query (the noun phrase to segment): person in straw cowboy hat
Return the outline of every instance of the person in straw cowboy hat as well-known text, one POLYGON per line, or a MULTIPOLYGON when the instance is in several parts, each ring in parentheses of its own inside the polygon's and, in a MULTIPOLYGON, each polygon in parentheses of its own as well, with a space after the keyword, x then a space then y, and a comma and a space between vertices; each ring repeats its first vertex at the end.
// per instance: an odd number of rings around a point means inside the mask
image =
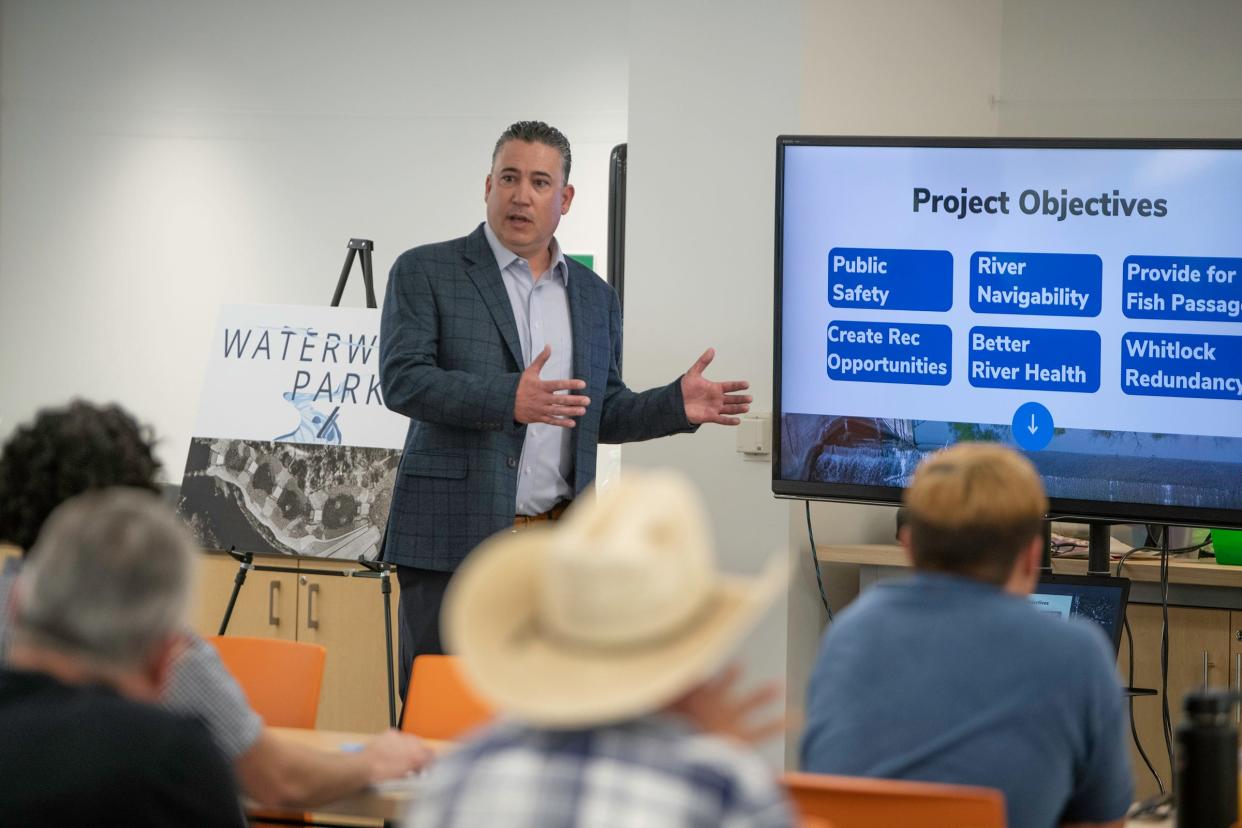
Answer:
POLYGON ((741 743, 703 732, 692 709, 695 692, 707 685, 735 645, 779 593, 786 579, 783 561, 772 561, 756 579, 729 577, 717 572, 705 508, 690 483, 674 472, 628 472, 621 481, 571 509, 559 526, 494 536, 468 557, 447 592, 442 619, 447 642, 477 690, 499 710, 502 717, 432 765, 406 823, 414 827, 500 825, 510 826, 792 826, 793 815, 771 770, 741 743))

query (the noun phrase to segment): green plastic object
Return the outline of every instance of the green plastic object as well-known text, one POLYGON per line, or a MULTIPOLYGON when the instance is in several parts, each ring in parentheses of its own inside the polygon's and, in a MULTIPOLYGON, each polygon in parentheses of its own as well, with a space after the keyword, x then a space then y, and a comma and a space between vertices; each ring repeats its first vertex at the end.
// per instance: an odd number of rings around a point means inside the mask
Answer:
POLYGON ((1212 535, 1213 545, 1217 563, 1227 565, 1242 565, 1242 530, 1212 529, 1212 535))

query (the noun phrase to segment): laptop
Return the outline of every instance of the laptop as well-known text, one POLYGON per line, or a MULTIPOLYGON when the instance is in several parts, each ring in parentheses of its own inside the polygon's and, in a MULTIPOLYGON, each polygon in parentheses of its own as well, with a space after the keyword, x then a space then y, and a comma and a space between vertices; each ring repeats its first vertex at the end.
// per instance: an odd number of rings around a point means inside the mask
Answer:
POLYGON ((1089 620, 1100 625, 1113 643, 1115 654, 1119 648, 1130 589, 1130 580, 1126 578, 1100 575, 1043 574, 1029 599, 1041 613, 1065 619, 1073 617, 1089 620))

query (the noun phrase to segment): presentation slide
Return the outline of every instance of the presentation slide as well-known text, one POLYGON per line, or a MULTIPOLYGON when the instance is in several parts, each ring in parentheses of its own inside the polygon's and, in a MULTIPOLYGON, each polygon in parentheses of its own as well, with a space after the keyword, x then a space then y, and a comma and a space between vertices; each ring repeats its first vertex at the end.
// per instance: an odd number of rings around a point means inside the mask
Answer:
POLYGON ((1073 597, 1069 595, 1051 595, 1034 593, 1029 596, 1029 601, 1042 613, 1058 617, 1063 620, 1067 620, 1071 617, 1073 601, 1073 597))
POLYGON ((1039 612, 1067 620, 1073 617, 1098 623, 1113 641, 1118 643, 1120 631, 1118 627, 1123 621, 1125 605, 1123 588, 1117 585, 1060 584, 1041 582, 1028 598, 1039 612))
POLYGON ((1053 498, 1242 509, 1242 237, 1242 151, 1229 149, 861 146, 790 146, 784 148, 781 246, 780 367, 781 450, 779 479, 903 487, 922 453, 959 439, 998 439, 1024 448, 1039 467, 1053 498))

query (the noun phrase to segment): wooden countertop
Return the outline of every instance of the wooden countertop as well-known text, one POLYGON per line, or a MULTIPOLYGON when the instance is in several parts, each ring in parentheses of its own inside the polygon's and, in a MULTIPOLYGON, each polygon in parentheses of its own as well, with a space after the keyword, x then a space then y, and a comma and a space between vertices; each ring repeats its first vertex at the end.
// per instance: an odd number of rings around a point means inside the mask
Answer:
MULTIPOLYGON (((1195 560, 1171 558, 1168 566, 1170 583, 1205 586, 1242 587, 1242 566, 1230 566, 1220 565, 1208 559, 1195 560)), ((909 566, 905 553, 899 546, 886 544, 870 545, 818 546, 818 560, 825 563, 904 567, 909 566)), ((1135 581, 1160 582, 1160 562, 1154 558, 1129 558, 1123 566, 1121 574, 1135 581)), ((1053 558, 1053 572, 1065 574, 1087 574, 1087 562, 1086 558, 1053 558)), ((1110 565, 1110 572, 1117 565, 1114 560, 1110 565)))
MULTIPOLYGON (((280 727, 273 727, 269 729, 280 738, 298 742, 303 745, 329 751, 346 751, 357 750, 361 745, 377 734, 371 734, 324 730, 280 727)), ((428 739, 421 740, 438 753, 451 746, 452 742, 428 739)))

